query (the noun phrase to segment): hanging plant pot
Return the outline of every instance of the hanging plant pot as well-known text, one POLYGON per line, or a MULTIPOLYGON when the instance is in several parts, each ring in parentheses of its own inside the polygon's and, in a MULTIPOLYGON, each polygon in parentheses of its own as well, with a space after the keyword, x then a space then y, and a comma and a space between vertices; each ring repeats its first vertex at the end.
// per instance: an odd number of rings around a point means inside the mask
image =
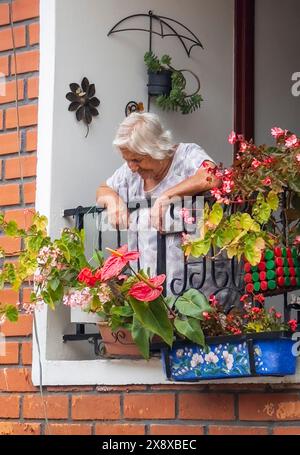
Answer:
POLYGON ((106 355, 110 356, 119 357, 133 357, 142 358, 141 354, 137 346, 134 342, 132 338, 131 333, 128 329, 120 328, 117 331, 113 332, 109 326, 107 322, 101 322, 98 324, 101 337, 105 347, 105 351, 106 355))
POLYGON ((242 336, 213 337, 207 338, 208 349, 206 350, 199 345, 184 343, 178 344, 171 349, 166 348, 162 349, 162 361, 167 378, 173 381, 198 381, 210 379, 217 379, 253 376, 282 376, 295 374, 297 357, 293 355, 292 348, 294 342, 289 335, 283 332, 266 332, 242 336))
POLYGON ((148 71, 148 93, 150 96, 169 95, 172 88, 172 81, 171 77, 172 75, 172 71, 170 70, 163 70, 159 72, 152 72, 148 71))

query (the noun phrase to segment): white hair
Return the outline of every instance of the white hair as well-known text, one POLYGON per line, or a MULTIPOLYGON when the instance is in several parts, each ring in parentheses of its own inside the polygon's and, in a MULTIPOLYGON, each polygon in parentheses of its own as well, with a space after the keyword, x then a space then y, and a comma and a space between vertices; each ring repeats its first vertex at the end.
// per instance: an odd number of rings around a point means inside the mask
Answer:
POLYGON ((113 145, 120 149, 125 149, 143 155, 148 155, 155 159, 164 159, 168 156, 172 156, 174 152, 172 149, 173 145, 171 132, 164 129, 157 115, 150 113, 133 113, 126 117, 118 128, 116 136, 113 142, 113 145))

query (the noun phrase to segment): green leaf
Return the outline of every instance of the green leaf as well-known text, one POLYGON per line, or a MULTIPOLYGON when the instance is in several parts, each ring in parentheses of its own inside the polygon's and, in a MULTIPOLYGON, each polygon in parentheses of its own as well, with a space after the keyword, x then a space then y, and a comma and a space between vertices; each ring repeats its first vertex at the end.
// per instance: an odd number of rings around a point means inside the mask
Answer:
POLYGON ((197 240, 193 242, 191 246, 191 250, 190 254, 196 258, 201 256, 204 255, 208 254, 209 251, 211 246, 211 239, 208 237, 202 240, 197 240))
POLYGON ((95 250, 95 251, 92 257, 95 262, 97 266, 97 267, 101 267, 103 264, 104 260, 104 256, 103 252, 99 250, 95 250))
POLYGON ((178 332, 183 335, 188 339, 204 347, 205 347, 205 338, 200 324, 198 320, 190 318, 183 320, 176 318, 174 322, 175 327, 178 332))
POLYGON ((267 202, 272 210, 274 211, 278 209, 279 205, 279 199, 277 193, 274 191, 272 190, 268 193, 267 198, 267 202))
POLYGON ((50 283, 48 283, 53 291, 56 291, 60 284, 60 280, 56 277, 54 278, 53 279, 48 282, 50 283))
POLYGON ((130 296, 128 298, 129 303, 132 307, 137 318, 145 328, 158 335, 170 346, 172 346, 173 340, 173 327, 168 317, 168 314, 164 305, 162 301, 158 299, 152 302, 147 303, 138 301, 130 296))
POLYGON ((143 327, 143 326, 137 318, 135 315, 133 318, 133 320, 131 332, 133 340, 138 347, 141 353, 145 359, 149 359, 150 355, 150 350, 149 346, 150 344, 149 340, 150 336, 149 335, 149 331, 143 327))
POLYGON ((119 316, 126 317, 128 318, 133 316, 133 309, 129 306, 116 306, 111 309, 111 314, 114 314, 119 316))
POLYGON ((245 213, 244 212, 241 216, 240 222, 241 224, 241 228, 248 231, 251 227, 253 223, 253 220, 250 215, 251 214, 245 213))
POLYGON ((218 226, 221 221, 223 217, 223 209, 220 203, 215 203, 212 208, 211 212, 209 214, 208 219, 209 223, 215 225, 215 227, 218 226))
POLYGON ((18 319, 18 311, 16 307, 12 305, 7 305, 5 308, 5 314, 8 320, 12 322, 16 322, 18 319))
POLYGON ((12 237, 17 236, 18 232, 18 226, 16 222, 14 221, 9 221, 6 226, 5 231, 5 232, 7 235, 12 237))
POLYGON ((205 296, 195 289, 191 289, 187 291, 182 295, 178 298, 175 305, 177 309, 181 314, 199 319, 203 319, 202 315, 204 311, 211 312, 211 307, 208 302, 207 298, 205 296))

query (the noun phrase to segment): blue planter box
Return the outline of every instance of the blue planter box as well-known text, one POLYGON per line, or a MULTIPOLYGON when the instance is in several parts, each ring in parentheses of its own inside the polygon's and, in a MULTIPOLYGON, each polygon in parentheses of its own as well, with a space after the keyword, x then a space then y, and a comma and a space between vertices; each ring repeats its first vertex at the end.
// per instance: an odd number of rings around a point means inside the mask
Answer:
POLYGON ((199 345, 188 343, 176 343, 172 349, 162 348, 162 360, 167 378, 173 381, 197 381, 211 379, 232 378, 254 376, 282 376, 295 374, 297 357, 292 354, 292 347, 294 343, 291 339, 290 335, 282 332, 267 333, 253 334, 245 336, 234 336, 207 338, 208 349, 206 350, 199 345))

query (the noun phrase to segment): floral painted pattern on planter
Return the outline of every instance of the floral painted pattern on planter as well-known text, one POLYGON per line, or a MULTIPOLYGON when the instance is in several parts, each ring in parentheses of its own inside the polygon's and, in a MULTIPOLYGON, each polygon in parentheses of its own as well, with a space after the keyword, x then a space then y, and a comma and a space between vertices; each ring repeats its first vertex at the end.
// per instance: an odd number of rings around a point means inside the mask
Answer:
POLYGON ((207 350, 197 345, 190 344, 171 349, 168 356, 166 351, 162 351, 162 358, 166 373, 169 379, 176 381, 195 381, 207 379, 214 379, 244 377, 255 375, 274 375, 281 376, 295 374, 296 366, 296 358, 292 352, 293 341, 287 337, 280 339, 269 339, 255 340, 252 346, 245 339, 236 341, 217 344, 210 344, 207 350), (253 359, 253 364, 251 369, 251 355, 253 359))

